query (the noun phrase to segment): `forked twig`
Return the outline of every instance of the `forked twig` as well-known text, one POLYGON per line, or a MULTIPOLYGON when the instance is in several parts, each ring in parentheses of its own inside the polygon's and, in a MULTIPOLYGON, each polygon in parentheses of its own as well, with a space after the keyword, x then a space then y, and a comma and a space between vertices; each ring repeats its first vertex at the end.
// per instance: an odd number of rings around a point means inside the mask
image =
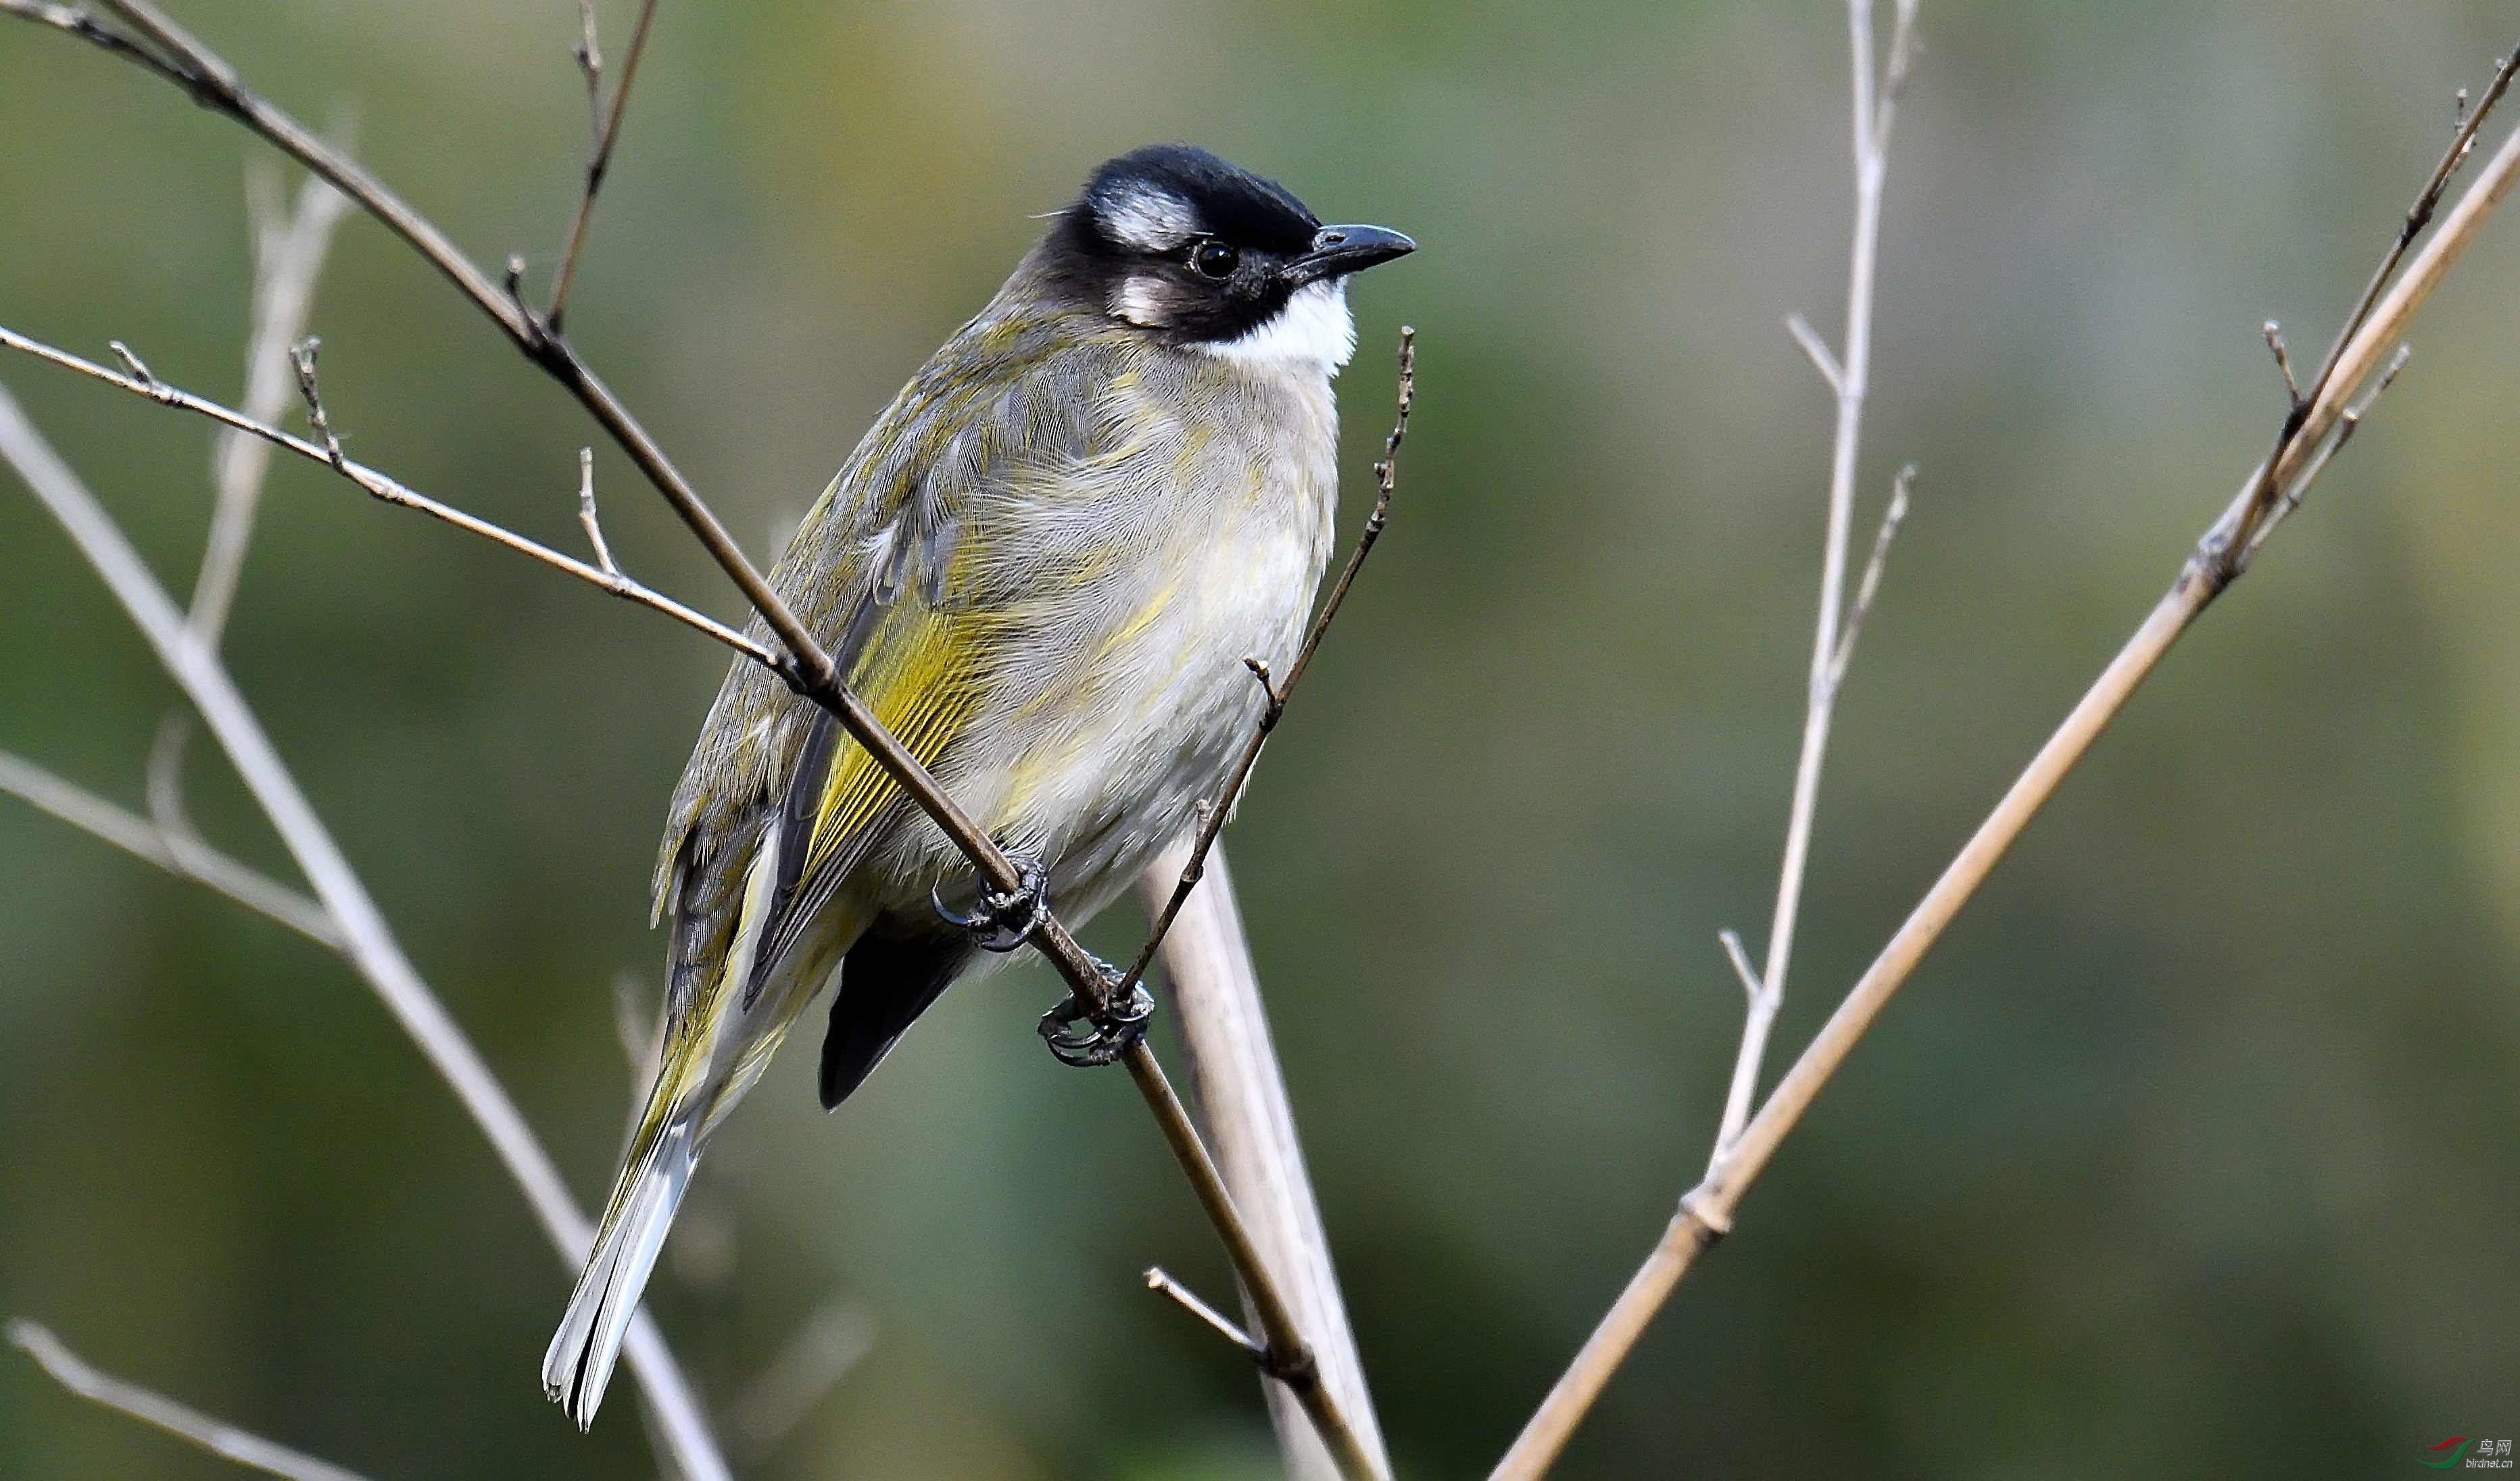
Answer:
MULTIPOLYGON (((5 392, 0 390, 0 462, 12 467, 95 570, 192 703, 290 852, 342 939, 342 953, 417 1046, 485 1136, 563 1261, 582 1261, 593 1232, 547 1153, 478 1052, 412 965, 356 873, 303 793, 227 671, 101 505, 5 392)), ((667 1452, 688 1481, 727 1481, 729 1474, 693 1393, 652 1321, 643 1314, 634 1319, 624 1353, 667 1443, 667 1452)))
POLYGON ((0 791, 15 795, 35 808, 175 875, 206 886, 248 910, 337 952, 345 944, 337 924, 316 901, 193 837, 179 842, 157 824, 105 799, 16 754, 0 751, 0 791))
MULTIPOLYGON (((2391 351, 2414 313, 2479 233, 2493 210, 2520 180, 2520 130, 2515 128, 2421 249, 2408 257, 2407 233, 2388 252, 2377 284, 2347 321, 2352 328, 2312 383, 2266 464, 2252 471, 2160 600, 1933 884, 1705 1179, 1686 1196, 1664 1233, 1493 1474, 1502 1478, 1535 1478, 1546 1469, 1695 1259, 1729 1231, 1738 1202, 1886 1005, 2071 771, 2182 636, 2241 571, 2270 529, 2293 507, 2367 408, 2366 382, 2375 392, 2403 357, 2391 351)), ((2472 141, 2486 106, 2503 93, 2512 67, 2508 62, 2468 118, 2408 220, 2418 222, 2472 141)))
POLYGON ((343 456, 323 410, 314 369, 313 340, 302 341, 292 354, 313 425, 324 440, 322 446, 156 379, 138 380, 0 326, 0 347, 16 350, 175 409, 191 412, 329 469, 382 502, 415 511, 527 557, 609 594, 666 615, 758 662, 775 666, 779 656, 746 636, 614 570, 590 565, 413 489, 382 471, 343 456))
POLYGON ((1715 1161, 1748 1119, 1789 968, 1838 689, 1889 546, 1905 511, 1906 478, 1897 485, 1854 609, 1847 608, 1847 578, 1862 425, 1868 395, 1880 217, 1895 96, 1912 53, 1915 0, 1897 0, 1889 65, 1876 87, 1871 0, 1850 0, 1849 18, 1853 103, 1850 122, 1855 203, 1849 260, 1844 353, 1833 358, 1798 315, 1788 323, 1831 382, 1836 404, 1827 493, 1822 567, 1806 694, 1806 710, 1760 987, 1750 997, 1724 1110, 1708 1160, 1715 1161))

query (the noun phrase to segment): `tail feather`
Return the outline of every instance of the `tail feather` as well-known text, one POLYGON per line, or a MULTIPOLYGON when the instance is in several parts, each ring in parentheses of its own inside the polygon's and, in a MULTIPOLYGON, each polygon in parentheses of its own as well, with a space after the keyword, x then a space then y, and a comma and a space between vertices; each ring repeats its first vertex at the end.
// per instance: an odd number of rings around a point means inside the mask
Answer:
POLYGON ((544 1389, 581 1429, 589 1428, 691 1177, 697 1159, 696 1125, 692 1118, 678 1116, 664 1125, 643 1156, 634 1156, 624 1170, 590 1256, 543 1362, 544 1389))

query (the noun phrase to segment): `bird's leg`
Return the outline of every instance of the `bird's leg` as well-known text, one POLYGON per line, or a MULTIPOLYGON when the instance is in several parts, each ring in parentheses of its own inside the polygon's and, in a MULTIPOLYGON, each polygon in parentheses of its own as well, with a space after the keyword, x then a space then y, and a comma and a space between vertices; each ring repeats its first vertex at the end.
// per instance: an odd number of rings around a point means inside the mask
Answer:
MULTIPOLYGON (((1041 1017, 1037 1030, 1057 1058, 1073 1067, 1102 1067, 1115 1062, 1142 1040, 1154 1010, 1154 1001, 1143 985, 1133 984, 1125 1001, 1114 1002, 1104 1010, 1087 1008, 1073 995, 1063 999, 1041 1017)), ((1119 971, 1098 958, 1093 962, 1104 984, 1106 998, 1123 978, 1119 971)))
POLYGON ((974 910, 965 915, 948 908, 933 888, 930 901, 939 916, 949 923, 970 932, 979 948, 999 955, 1013 952, 1023 945, 1044 915, 1047 899, 1047 875, 1037 860, 1013 855, 1019 880, 1014 890, 1001 891, 983 882, 974 910))

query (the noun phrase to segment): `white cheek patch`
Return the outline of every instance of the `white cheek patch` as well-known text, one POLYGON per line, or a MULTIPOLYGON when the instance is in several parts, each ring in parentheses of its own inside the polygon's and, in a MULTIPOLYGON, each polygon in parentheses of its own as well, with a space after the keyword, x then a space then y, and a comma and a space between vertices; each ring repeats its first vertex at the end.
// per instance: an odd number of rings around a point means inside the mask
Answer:
POLYGON ((1345 279, 1314 283, 1297 291, 1277 316, 1234 339, 1196 345, 1201 351, 1226 359, 1267 366, 1317 366, 1326 374, 1333 374, 1351 358, 1355 343, 1355 327, 1345 298, 1345 279))
POLYGON ((1167 192, 1141 186, 1109 194, 1097 203, 1102 223, 1120 243, 1148 252, 1164 252, 1187 242, 1198 230, 1195 214, 1184 200, 1167 192))
POLYGON ((1166 320, 1166 291, 1158 279, 1141 275, 1133 275, 1121 281, 1110 294, 1109 311, 1116 317, 1143 328, 1162 328, 1166 320))

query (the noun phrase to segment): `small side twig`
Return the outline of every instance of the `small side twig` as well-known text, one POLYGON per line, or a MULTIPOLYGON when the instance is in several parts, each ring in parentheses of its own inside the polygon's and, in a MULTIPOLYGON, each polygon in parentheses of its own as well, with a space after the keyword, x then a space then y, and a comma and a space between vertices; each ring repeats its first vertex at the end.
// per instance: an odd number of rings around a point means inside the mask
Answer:
MULTIPOLYGON (((253 213, 257 267, 241 413, 250 419, 268 424, 281 416, 291 391, 289 346, 304 335, 316 284, 335 230, 352 207, 347 198, 311 173, 300 187, 293 211, 283 212, 275 202, 257 206, 253 213)), ((195 631, 215 645, 233 606, 273 451, 269 442, 232 430, 218 440, 214 461, 216 501, 188 612, 195 631)), ((248 174, 249 196, 279 193, 276 171, 248 174)))
POLYGON ((16 796, 40 811, 171 874, 212 889, 248 910, 337 952, 343 948, 343 937, 328 913, 315 900, 193 837, 178 841, 157 824, 105 799, 13 753, 0 752, 0 791, 16 796))
POLYGON ((1265 1369, 1269 1364, 1269 1354, 1266 1348, 1246 1333, 1239 1325, 1159 1267, 1149 1267, 1144 1274, 1148 1288, 1167 1298, 1265 1369))
POLYGON ((576 56, 588 87, 591 115, 596 115, 591 152, 565 250, 556 273, 551 300, 541 319, 550 334, 559 335, 567 299, 587 238, 591 215, 622 127, 631 87, 643 57, 657 7, 657 0, 643 0, 607 112, 601 111, 603 62, 596 40, 596 22, 592 0, 581 0, 582 39, 576 56))
POLYGON ((153 378, 144 382, 0 326, 0 346, 26 354, 164 405, 199 415, 312 462, 326 466, 381 501, 419 512, 525 556, 617 597, 661 613, 772 669, 780 669, 780 656, 738 631, 617 572, 590 565, 415 490, 377 470, 344 457, 324 417, 314 371, 313 340, 303 341, 292 354, 302 393, 324 443, 319 445, 153 378))
POLYGON ((1784 323, 1789 332, 1806 354, 1827 386, 1832 396, 1840 395, 1844 381, 1844 375, 1834 355, 1803 315, 1797 312, 1787 314, 1784 323))
POLYGON ((7 1324, 7 1338, 72 1395, 155 1427, 222 1459, 291 1481, 365 1481, 358 1473, 266 1439, 138 1385, 97 1369, 64 1344, 53 1332, 32 1321, 18 1319, 7 1324))
POLYGON ((2280 325, 2277 321, 2270 319, 2263 326, 2262 337, 2273 358, 2286 389, 2288 411, 2299 407, 2303 400, 2302 388, 2296 379, 2280 325))
POLYGON ((599 568, 608 575, 618 577, 623 574, 612 555, 602 526, 595 493, 592 448, 580 447, 579 518, 597 558, 599 568))
POLYGON ((1282 681, 1277 680, 1268 661, 1253 655, 1243 659, 1264 693, 1262 712, 1218 795, 1201 803, 1195 840, 1175 887, 1121 980, 1116 993, 1123 998, 1143 977, 1201 875, 1208 856, 1249 778, 1264 747, 1386 524, 1396 489, 1397 457, 1406 436, 1415 394, 1416 330, 1404 325, 1399 332, 1395 421, 1373 469, 1377 494, 1347 561, 1317 614, 1282 681))
POLYGON ((1842 635, 1829 666, 1828 685, 1833 691, 1842 685, 1860 636, 1873 605, 1891 548, 1910 510, 1912 488, 1917 472, 1915 464, 1905 465, 1893 481, 1892 492, 1847 614, 1842 635))

